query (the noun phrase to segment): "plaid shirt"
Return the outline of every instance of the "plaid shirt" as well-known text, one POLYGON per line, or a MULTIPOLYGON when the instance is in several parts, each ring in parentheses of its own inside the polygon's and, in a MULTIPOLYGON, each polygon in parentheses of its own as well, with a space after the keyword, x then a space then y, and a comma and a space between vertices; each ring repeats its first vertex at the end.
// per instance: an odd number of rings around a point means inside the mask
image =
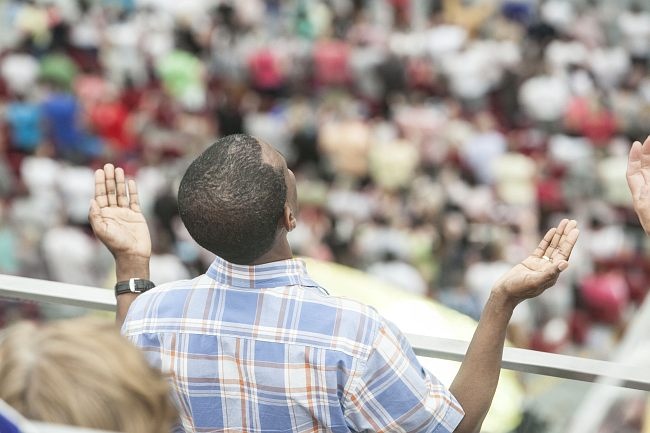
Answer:
POLYGON ((144 351, 149 362, 169 375, 184 430, 188 432, 348 432, 353 431, 394 432, 452 432, 464 416, 463 410, 448 390, 419 364, 409 344, 399 330, 370 307, 351 300, 331 296, 308 276, 304 263, 294 259, 254 266, 239 266, 216 258, 207 273, 190 281, 180 281, 160 286, 139 296, 131 307, 121 332, 144 351))

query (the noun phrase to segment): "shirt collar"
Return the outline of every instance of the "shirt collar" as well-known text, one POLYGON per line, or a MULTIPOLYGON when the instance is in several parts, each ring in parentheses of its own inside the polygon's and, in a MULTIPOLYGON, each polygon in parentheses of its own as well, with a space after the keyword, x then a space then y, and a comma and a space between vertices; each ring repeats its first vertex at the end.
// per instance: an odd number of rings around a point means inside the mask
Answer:
POLYGON ((326 294, 328 293, 308 276, 305 261, 298 259, 290 259, 267 263, 259 265, 240 265, 231 263, 217 256, 205 274, 219 283, 239 288, 260 289, 296 285, 307 287, 314 287, 326 294))

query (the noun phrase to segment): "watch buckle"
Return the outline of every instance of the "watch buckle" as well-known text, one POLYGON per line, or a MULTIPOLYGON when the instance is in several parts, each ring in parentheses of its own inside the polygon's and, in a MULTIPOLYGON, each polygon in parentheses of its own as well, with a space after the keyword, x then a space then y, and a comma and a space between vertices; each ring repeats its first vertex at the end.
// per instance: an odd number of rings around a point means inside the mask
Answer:
POLYGON ((129 291, 132 293, 136 293, 135 282, 138 279, 136 278, 130 278, 129 281, 129 291))

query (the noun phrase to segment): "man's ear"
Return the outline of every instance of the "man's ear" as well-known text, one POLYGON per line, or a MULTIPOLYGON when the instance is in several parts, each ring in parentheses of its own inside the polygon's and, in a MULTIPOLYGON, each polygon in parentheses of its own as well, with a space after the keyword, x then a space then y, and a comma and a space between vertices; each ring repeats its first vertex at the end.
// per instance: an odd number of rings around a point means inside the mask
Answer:
POLYGON ((291 208, 288 204, 285 204, 284 209, 283 217, 282 220, 284 227, 287 231, 288 232, 292 231, 296 226, 297 225, 297 221, 295 216, 291 208))

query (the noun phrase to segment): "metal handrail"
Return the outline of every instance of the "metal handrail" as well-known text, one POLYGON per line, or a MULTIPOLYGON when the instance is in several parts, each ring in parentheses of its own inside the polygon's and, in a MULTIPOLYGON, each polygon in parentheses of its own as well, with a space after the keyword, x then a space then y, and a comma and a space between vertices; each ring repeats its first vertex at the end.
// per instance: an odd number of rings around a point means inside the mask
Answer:
MULTIPOLYGON (((620 363, 506 347, 503 354, 502 365, 504 369, 587 382, 596 382, 606 379, 608 384, 650 392, 650 369, 620 363)), ((116 303, 112 290, 0 274, 0 298, 5 298, 71 305, 100 310, 114 311, 116 303)), ((409 334, 407 336, 417 355, 456 361, 463 361, 469 342, 457 340, 409 334)))

